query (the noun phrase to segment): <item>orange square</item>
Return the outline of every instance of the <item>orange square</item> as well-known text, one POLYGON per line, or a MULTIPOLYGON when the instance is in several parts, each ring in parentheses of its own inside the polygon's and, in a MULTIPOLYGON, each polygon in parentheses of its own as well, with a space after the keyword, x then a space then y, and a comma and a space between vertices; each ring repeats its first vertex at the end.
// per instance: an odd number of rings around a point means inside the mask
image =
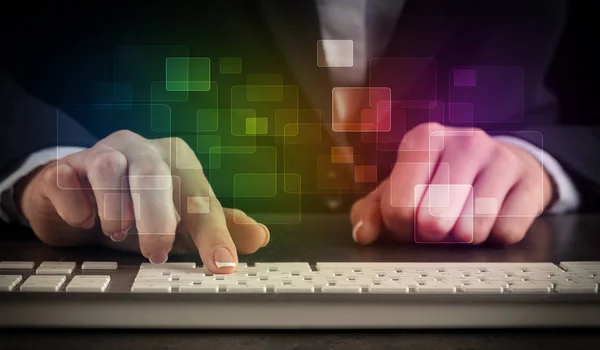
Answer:
POLYGON ((341 163, 345 164, 349 164, 353 163, 353 147, 331 147, 331 163, 335 164, 339 164, 341 163))
POLYGON ((355 169, 355 182, 360 183, 376 183, 377 181, 377 167, 375 166, 356 166, 355 169))

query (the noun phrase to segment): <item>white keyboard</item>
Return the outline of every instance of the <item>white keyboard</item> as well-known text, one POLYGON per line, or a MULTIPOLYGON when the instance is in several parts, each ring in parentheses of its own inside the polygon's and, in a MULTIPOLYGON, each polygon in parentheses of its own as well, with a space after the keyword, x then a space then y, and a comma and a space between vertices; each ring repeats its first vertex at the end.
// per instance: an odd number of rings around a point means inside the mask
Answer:
POLYGON ((0 315, 21 315, 13 318, 0 317, 0 325, 9 326, 127 327, 158 328, 185 327, 260 327, 350 327, 354 326, 405 327, 418 326, 437 327, 535 325, 600 325, 598 285, 600 281, 600 262, 522 263, 485 263, 319 262, 313 265, 306 262, 257 262, 253 264, 240 263, 234 274, 214 274, 193 262, 179 262, 160 264, 120 265, 116 262, 53 262, 1 261, 0 267, 0 315), (402 315, 412 315, 412 319, 404 319, 402 315))

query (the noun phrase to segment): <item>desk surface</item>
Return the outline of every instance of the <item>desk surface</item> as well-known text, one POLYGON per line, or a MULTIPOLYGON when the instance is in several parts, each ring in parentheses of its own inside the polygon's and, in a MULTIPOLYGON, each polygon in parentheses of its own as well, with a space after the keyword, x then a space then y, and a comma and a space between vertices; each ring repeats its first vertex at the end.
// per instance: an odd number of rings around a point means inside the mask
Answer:
MULTIPOLYGON (((208 348, 212 349, 245 350, 269 348, 319 349, 347 349, 351 348, 372 349, 406 348, 412 349, 505 349, 513 346, 539 348, 547 347, 594 348, 600 341, 600 334, 597 330, 583 331, 459 331, 453 331, 317 332, 267 332, 147 331, 51 331, 0 332, 0 343, 3 349, 21 348, 102 349, 193 349, 208 348)), ((306 261, 312 263, 319 261, 482 261, 533 261, 600 260, 600 215, 582 216, 542 217, 537 220, 524 241, 511 247, 452 245, 399 245, 382 242, 373 246, 360 247, 352 243, 347 215, 310 216, 306 215, 299 226, 272 226, 271 243, 255 254, 240 257, 240 261, 306 261)), ((24 238, 23 232, 13 232, 4 236, 0 245, 0 260, 71 260, 80 262, 86 260, 114 260, 124 263, 141 263, 143 258, 134 254, 95 248, 59 249, 48 247, 39 242, 24 238)), ((200 261, 196 255, 170 257, 170 261, 200 261)))

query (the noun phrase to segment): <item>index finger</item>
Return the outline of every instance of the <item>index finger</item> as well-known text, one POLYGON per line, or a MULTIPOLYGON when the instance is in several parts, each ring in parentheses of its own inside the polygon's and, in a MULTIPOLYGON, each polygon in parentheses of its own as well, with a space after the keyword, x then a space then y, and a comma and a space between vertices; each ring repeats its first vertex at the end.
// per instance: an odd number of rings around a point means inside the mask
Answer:
POLYGON ((192 149, 183 141, 179 139, 161 139, 160 143, 170 142, 174 143, 172 149, 175 153, 173 158, 178 160, 171 165, 171 172, 181 179, 182 200, 183 208, 181 215, 183 230, 190 234, 198 250, 204 266, 214 273, 230 273, 234 271, 238 263, 237 249, 229 231, 223 209, 204 174, 200 163, 192 149))

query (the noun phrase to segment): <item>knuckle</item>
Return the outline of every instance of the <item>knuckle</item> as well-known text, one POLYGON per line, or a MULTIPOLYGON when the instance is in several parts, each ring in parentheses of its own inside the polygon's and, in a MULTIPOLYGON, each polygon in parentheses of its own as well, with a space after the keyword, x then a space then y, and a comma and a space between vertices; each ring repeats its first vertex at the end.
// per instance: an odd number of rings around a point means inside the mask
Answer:
POLYGON ((88 160, 90 170, 104 177, 114 176, 125 172, 127 168, 127 159, 123 154, 113 149, 108 150, 103 150, 94 154, 95 153, 90 153, 88 160))
POLYGON ((516 154, 507 147, 503 146, 498 146, 494 151, 494 157, 495 161, 499 163, 503 168, 508 169, 514 169, 518 167, 520 163, 520 161, 516 154))
POLYGON ((170 170, 168 166, 160 157, 147 155, 149 156, 140 157, 131 168, 133 175, 140 176, 149 176, 166 175, 170 174, 170 170))
POLYGON ((43 174, 41 176, 42 182, 47 186, 57 186, 58 184, 58 168, 56 163, 55 163, 48 166, 43 170, 43 174))
POLYGON ((140 136, 137 134, 129 130, 123 129, 124 130, 119 130, 113 133, 109 136, 110 138, 123 139, 139 138, 140 136))

